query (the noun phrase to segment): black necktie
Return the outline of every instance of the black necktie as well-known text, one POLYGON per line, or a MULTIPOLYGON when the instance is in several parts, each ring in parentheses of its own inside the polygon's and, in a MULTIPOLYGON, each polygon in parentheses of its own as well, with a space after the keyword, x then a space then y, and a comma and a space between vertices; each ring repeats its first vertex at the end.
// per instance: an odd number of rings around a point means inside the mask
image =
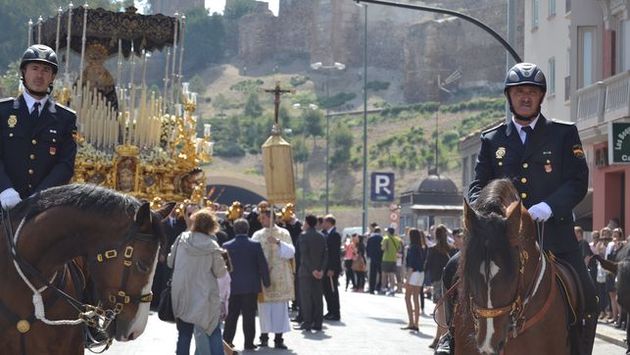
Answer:
POLYGON ((41 105, 41 103, 40 102, 36 102, 33 104, 33 108, 30 114, 30 117, 34 119, 37 119, 39 116, 39 108, 41 105))
POLYGON ((527 145, 527 143, 531 137, 533 133, 533 128, 530 126, 526 126, 521 129, 525 132, 526 132, 526 139, 525 137, 524 145, 527 145))

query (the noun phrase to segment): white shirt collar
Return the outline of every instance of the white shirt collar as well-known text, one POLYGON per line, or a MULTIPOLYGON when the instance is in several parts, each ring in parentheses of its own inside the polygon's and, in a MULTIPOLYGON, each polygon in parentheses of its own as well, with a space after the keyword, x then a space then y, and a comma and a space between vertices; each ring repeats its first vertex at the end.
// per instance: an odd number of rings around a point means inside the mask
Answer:
POLYGON ((522 141, 524 142, 526 137, 526 132, 522 129, 527 126, 530 126, 533 130, 540 116, 540 112, 537 117, 530 122, 529 124, 524 126, 520 124, 515 120, 514 116, 512 116, 512 122, 516 128, 522 141))
POLYGON ((48 95, 47 95, 43 98, 39 100, 36 99, 29 94, 27 90, 24 90, 23 95, 25 101, 28 108, 29 113, 33 110, 33 106, 35 102, 40 102, 40 114, 48 99, 48 95))

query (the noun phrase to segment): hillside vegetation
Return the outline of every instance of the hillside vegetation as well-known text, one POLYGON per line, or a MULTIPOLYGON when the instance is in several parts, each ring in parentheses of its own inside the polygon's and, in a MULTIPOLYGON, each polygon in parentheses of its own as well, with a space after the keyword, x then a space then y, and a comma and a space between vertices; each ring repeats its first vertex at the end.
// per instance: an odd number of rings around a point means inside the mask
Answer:
MULTIPOLYGON (((210 98, 198 109, 201 116, 199 123, 212 123, 215 161, 222 169, 248 174, 262 180, 262 171, 259 157, 261 146, 268 136, 273 122, 273 96, 262 89, 270 89, 277 80, 283 88, 294 88, 294 93, 283 95, 279 111, 279 121, 284 132, 283 136, 292 143, 297 174, 298 203, 302 203, 303 192, 307 208, 321 203, 325 196, 326 107, 331 115, 329 120, 330 180, 330 199, 332 204, 355 205, 361 204, 363 145, 363 115, 354 95, 343 91, 327 97, 315 89, 316 85, 308 76, 272 73, 269 77, 240 77, 234 68, 226 67, 206 89, 200 87, 210 98), (344 115, 346 106, 354 108, 344 115)), ((445 104, 430 102, 408 105, 384 104, 376 89, 370 92, 370 110, 376 111, 368 114, 368 171, 391 171, 396 173, 398 193, 407 190, 412 183, 426 177, 428 169, 434 167, 436 124, 439 132, 438 149, 440 174, 447 175, 460 185, 461 171, 458 144, 460 138, 501 119, 504 114, 505 100, 501 97, 479 97, 463 101, 445 104)), ((388 84, 376 83, 371 85, 382 87, 388 84)))

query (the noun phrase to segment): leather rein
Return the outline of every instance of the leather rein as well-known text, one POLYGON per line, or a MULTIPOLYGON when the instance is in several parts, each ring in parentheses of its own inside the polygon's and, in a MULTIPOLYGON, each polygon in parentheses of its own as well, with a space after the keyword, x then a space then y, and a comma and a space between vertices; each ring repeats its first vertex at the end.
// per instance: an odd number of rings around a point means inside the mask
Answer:
POLYGON ((557 274, 556 267, 539 245, 535 246, 539 251, 539 257, 537 262, 533 281, 527 286, 524 281, 525 273, 525 268, 529 260, 529 256, 523 244, 525 239, 520 235, 515 241, 511 241, 510 244, 518 249, 519 260, 519 264, 516 296, 510 304, 502 307, 488 308, 484 308, 477 305, 471 295, 469 298, 470 309, 471 309, 476 331, 478 327, 479 318, 485 319, 509 316, 511 327, 511 338, 515 338, 519 335, 523 333, 542 319, 549 309, 558 292, 555 280, 557 274), (538 293, 539 286, 542 282, 547 271, 551 273, 549 278, 550 286, 550 290, 543 306, 532 316, 528 318, 525 316, 529 303, 538 293))

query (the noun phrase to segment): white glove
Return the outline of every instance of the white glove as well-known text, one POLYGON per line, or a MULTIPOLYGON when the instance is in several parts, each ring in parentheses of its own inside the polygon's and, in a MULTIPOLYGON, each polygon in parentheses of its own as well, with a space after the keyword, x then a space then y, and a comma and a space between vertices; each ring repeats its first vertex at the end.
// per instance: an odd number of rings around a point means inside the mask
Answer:
POLYGON ((7 188, 9 189, 6 189, 0 193, 0 203, 4 209, 9 209, 21 202, 21 199, 18 192, 12 188, 7 188))
POLYGON ((532 219, 536 221, 543 222, 547 221, 552 215, 552 212, 550 207, 547 203, 543 202, 541 202, 535 205, 534 205, 528 209, 529 214, 531 215, 532 219))

